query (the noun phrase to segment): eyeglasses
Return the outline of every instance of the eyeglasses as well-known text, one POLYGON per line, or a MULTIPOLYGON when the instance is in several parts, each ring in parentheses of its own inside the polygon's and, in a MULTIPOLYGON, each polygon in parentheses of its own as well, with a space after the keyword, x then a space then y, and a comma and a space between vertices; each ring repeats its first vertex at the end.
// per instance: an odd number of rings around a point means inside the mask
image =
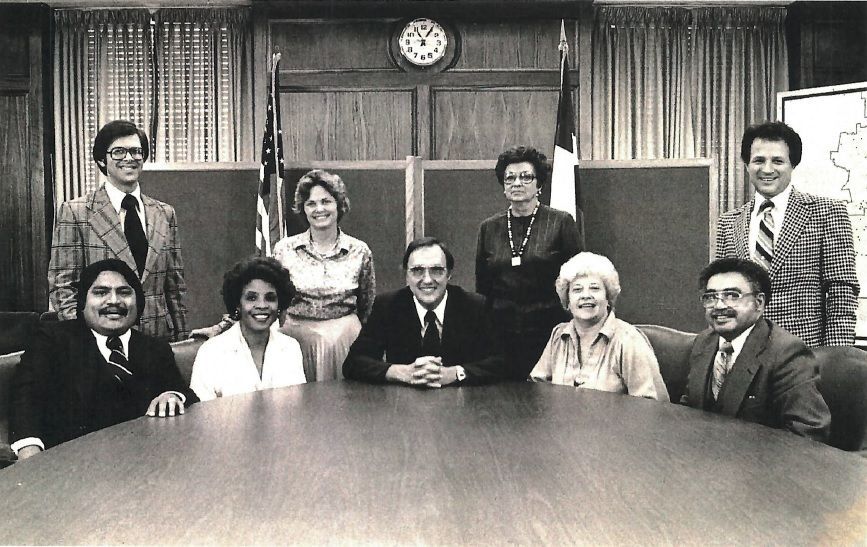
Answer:
POLYGON ((718 300, 729 306, 738 304, 744 297, 753 295, 764 294, 760 292, 756 292, 740 293, 739 291, 729 290, 725 290, 723 291, 712 291, 706 292, 700 295, 700 300, 703 306, 708 309, 713 308, 718 300))
POLYGON ((428 272, 431 278, 440 278, 444 276, 447 272, 447 268, 440 266, 426 267, 416 266, 408 269, 409 273, 415 278, 420 278, 424 277, 425 272, 428 272))
POLYGON ((504 183, 509 184, 514 184, 519 181, 523 185, 528 185, 537 179, 535 174, 530 172, 523 172, 518 174, 510 173, 504 176, 504 183))
POLYGON ((143 158, 143 149, 140 147, 125 148, 127 147, 115 147, 107 151, 112 159, 117 161, 122 160, 129 154, 132 159, 139 160, 143 158))

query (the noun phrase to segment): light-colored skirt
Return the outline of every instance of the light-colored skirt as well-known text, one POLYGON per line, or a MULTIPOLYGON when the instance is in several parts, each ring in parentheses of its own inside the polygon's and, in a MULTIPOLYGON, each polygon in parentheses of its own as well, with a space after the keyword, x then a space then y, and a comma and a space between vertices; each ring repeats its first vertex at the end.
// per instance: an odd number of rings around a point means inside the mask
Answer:
POLYGON ((340 318, 324 320, 306 319, 288 315, 280 330, 298 341, 302 349, 304 370, 307 382, 343 379, 342 366, 352 344, 359 335, 361 328, 360 320, 355 313, 340 318))

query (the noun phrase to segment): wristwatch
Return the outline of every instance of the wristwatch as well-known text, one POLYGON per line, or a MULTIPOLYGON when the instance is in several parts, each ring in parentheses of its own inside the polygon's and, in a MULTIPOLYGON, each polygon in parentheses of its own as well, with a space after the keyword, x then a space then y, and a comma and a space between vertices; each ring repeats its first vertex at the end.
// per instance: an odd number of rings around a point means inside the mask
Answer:
POLYGON ((466 373, 463 367, 461 366, 455 366, 456 375, 456 379, 458 383, 463 382, 466 378, 466 373))

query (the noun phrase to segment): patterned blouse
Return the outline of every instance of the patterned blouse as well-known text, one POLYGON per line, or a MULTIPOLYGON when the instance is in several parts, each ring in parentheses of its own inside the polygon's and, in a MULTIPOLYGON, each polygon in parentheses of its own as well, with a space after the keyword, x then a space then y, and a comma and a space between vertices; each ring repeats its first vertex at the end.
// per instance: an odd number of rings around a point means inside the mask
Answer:
POLYGON ((337 245, 332 252, 321 255, 313 249, 309 230, 302 233, 284 238, 274 247, 274 256, 289 272, 297 293, 288 309, 288 314, 305 319, 334 319, 356 313, 361 321, 365 322, 370 313, 375 295, 375 273, 371 250, 365 243, 339 230, 337 245))

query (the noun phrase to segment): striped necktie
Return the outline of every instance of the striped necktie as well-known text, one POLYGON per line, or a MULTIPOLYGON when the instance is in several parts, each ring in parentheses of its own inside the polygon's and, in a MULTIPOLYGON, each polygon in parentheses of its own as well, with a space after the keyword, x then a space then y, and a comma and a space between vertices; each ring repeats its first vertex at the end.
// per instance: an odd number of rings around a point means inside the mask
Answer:
POLYGON ((760 207, 759 211, 762 213, 756 242, 756 246, 754 256, 755 261, 763 265, 769 271, 773 260, 774 235, 773 233, 774 225, 774 221, 771 213, 774 207, 773 201, 765 200, 760 207))
POLYGON ((132 372, 128 369, 129 364, 123 350, 123 345, 118 336, 113 336, 108 338, 106 345, 111 352, 109 357, 108 362, 112 369, 112 374, 119 383, 123 384, 132 377, 132 372))
POLYGON ((734 349, 731 343, 724 340, 722 345, 718 351, 714 362, 712 391, 714 399, 718 399, 719 393, 727 375, 731 368, 731 359, 734 349))

